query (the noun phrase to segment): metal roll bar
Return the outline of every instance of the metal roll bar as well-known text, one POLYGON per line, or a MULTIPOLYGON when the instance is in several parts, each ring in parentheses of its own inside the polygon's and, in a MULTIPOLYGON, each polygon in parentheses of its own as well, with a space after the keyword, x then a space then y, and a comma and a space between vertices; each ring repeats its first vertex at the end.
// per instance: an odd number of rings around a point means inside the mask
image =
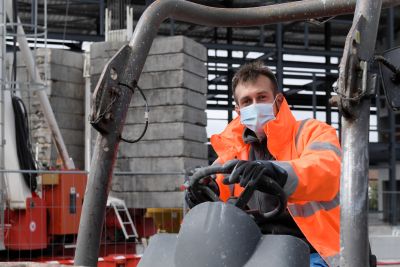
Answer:
MULTIPOLYGON (((333 1, 319 0, 306 0, 252 8, 229 9, 209 7, 181 0, 164 0, 155 2, 146 9, 138 22, 129 45, 122 47, 119 51, 108 63, 102 73, 94 94, 94 101, 91 120, 93 125, 100 133, 97 138, 92 160, 91 167, 79 230, 75 260, 75 265, 96 266, 97 262, 102 225, 104 219, 106 203, 115 160, 117 154, 120 137, 130 101, 135 87, 138 81, 151 46, 160 25, 166 18, 170 18, 202 25, 225 27, 243 27, 284 22, 295 21, 353 13, 356 6, 356 0, 337 0, 333 1)), ((383 0, 381 5, 385 8, 400 5, 400 0, 383 0)), ((355 150, 346 148, 349 141, 345 141, 345 159, 349 156, 356 157, 355 150)), ((355 178, 356 172, 345 172, 351 176, 342 181, 346 182, 355 178)), ((380 9, 380 5, 372 5, 372 0, 364 2, 380 9)), ((368 147, 364 139, 358 145, 368 147)), ((379 11, 371 9, 368 14, 379 11)), ((366 266, 364 265, 351 265, 355 266, 366 266)), ((358 123, 357 119, 354 123, 358 123)))

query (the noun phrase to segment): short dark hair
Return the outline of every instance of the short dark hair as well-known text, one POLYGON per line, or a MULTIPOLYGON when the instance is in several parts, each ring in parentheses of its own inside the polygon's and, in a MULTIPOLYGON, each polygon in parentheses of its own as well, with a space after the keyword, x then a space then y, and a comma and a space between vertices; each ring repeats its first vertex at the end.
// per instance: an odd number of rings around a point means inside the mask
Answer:
POLYGON ((236 95, 235 97, 235 92, 236 88, 239 83, 248 82, 255 82, 259 76, 259 75, 263 75, 270 79, 274 84, 275 86, 273 93, 275 94, 278 93, 278 85, 277 80, 273 72, 261 61, 252 61, 254 62, 247 63, 241 66, 237 71, 234 76, 232 80, 232 93, 236 102, 237 102, 236 95))

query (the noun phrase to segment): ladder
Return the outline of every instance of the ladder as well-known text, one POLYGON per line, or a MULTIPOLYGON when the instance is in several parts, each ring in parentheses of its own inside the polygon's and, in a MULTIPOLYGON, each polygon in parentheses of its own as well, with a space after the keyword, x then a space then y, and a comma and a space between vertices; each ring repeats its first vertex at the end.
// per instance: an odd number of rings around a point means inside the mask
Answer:
POLYGON ((114 198, 110 199, 109 197, 109 203, 113 208, 117 217, 119 223, 126 239, 133 238, 137 238, 138 236, 136 229, 134 225, 131 217, 124 201, 120 199, 114 198))

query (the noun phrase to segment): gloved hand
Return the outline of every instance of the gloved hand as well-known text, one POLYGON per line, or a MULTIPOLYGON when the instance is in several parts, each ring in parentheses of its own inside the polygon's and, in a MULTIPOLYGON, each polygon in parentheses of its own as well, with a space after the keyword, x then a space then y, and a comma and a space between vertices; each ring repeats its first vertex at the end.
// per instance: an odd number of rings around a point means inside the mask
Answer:
POLYGON ((269 161, 246 161, 242 160, 237 163, 230 176, 226 177, 223 181, 224 184, 230 184, 239 183, 243 188, 250 182, 252 182, 256 188, 260 185, 260 179, 265 179, 265 177, 269 177, 278 183, 282 188, 285 184, 287 179, 287 173, 284 169, 273 163, 269 161))
POLYGON ((213 201, 205 191, 205 187, 207 187, 213 191, 218 197, 220 194, 219 188, 215 180, 210 177, 209 177, 202 179, 202 183, 196 186, 191 186, 187 187, 187 189, 185 193, 185 200, 187 204, 190 209, 199 204, 205 202, 209 201, 213 201))

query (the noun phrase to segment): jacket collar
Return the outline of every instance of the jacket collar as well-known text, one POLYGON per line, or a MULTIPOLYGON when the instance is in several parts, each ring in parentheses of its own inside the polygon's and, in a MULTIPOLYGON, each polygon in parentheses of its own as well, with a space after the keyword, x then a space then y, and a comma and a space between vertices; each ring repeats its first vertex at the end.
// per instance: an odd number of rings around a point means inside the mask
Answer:
POLYGON ((284 99, 275 120, 269 121, 264 127, 264 131, 266 134, 268 142, 267 143, 268 149, 272 155, 276 158, 280 158, 279 155, 283 147, 286 147, 288 143, 290 143, 293 137, 295 130, 296 124, 296 120, 293 115, 285 98, 284 99))
MULTIPOLYGON (((290 109, 286 99, 284 99, 275 120, 268 122, 264 127, 264 132, 266 133, 268 150, 275 158, 279 158, 279 155, 282 149, 287 143, 291 141, 295 130, 296 121, 290 109)), ((240 116, 231 121, 221 134, 216 134, 211 137, 211 143, 218 156, 224 161, 235 158, 246 146, 248 140, 244 141, 242 137, 247 136, 244 132, 246 128, 240 123, 240 116)))

